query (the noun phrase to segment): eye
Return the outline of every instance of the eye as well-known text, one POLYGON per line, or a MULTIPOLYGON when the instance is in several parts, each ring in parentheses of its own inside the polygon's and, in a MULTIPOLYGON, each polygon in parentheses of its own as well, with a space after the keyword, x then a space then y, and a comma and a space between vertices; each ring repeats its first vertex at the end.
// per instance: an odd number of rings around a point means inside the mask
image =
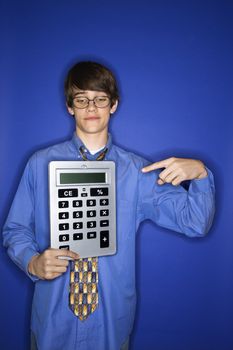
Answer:
POLYGON ((102 96, 97 97, 95 98, 96 102, 98 102, 103 103, 108 101, 108 97, 102 96))
POLYGON ((76 99, 75 97, 75 102, 79 104, 86 104, 87 102, 87 98, 81 97, 77 97, 76 99))

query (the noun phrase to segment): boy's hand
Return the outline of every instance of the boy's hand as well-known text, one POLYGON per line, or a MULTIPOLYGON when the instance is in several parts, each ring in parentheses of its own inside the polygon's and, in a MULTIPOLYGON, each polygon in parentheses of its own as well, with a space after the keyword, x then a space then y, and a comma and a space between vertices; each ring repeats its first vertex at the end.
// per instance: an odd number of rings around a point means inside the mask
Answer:
POLYGON ((78 259, 79 255, 69 250, 63 249, 55 249, 49 248, 42 253, 37 255, 33 256, 28 265, 28 269, 29 273, 38 277, 41 279, 45 279, 48 280, 56 278, 66 272, 69 262, 64 258, 78 259), (64 259, 59 259, 60 256, 64 259))
POLYGON ((157 169, 164 168, 159 175, 159 178, 157 182, 159 185, 163 185, 165 183, 170 183, 175 186, 179 185, 181 182, 186 180, 201 179, 207 176, 207 172, 203 163, 199 160, 172 157, 167 159, 157 162, 143 168, 141 172, 149 172, 157 169))

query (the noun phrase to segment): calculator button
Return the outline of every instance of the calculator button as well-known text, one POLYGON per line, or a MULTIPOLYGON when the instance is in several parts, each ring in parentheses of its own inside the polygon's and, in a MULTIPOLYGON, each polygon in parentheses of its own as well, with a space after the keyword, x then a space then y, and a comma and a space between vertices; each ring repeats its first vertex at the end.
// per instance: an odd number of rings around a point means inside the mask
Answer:
POLYGON ((74 230, 78 229, 82 229, 83 227, 83 223, 81 222, 77 222, 79 223, 73 223, 73 229, 76 229, 74 230))
POLYGON ((102 188, 91 188, 90 191, 90 195, 93 196, 104 196, 108 195, 108 188, 104 187, 102 188))
POLYGON ((96 232, 88 232, 87 235, 88 240, 89 239, 96 238, 96 232))
POLYGON ((73 207, 82 207, 82 201, 80 200, 75 200, 77 201, 73 201, 73 207))
POLYGON ((107 220, 101 220, 100 223, 100 227, 104 227, 109 225, 109 221, 107 220))
POLYGON ((87 228, 92 228, 96 227, 96 221, 88 221, 87 224, 87 228))
POLYGON ((65 224, 59 224, 59 229, 60 231, 64 230, 68 230, 69 228, 69 224, 67 223, 63 223, 65 224))
POLYGON ((81 197, 87 197, 88 194, 86 193, 81 193, 81 197))
POLYGON ((105 248, 109 247, 109 231, 100 231, 100 248, 105 248))
POLYGON ((69 245, 62 245, 64 246, 59 246, 59 249, 69 249, 69 245))
POLYGON ((83 238, 83 233, 75 233, 77 234, 73 234, 73 240, 82 240, 83 238))
POLYGON ((109 200, 107 199, 100 199, 100 205, 103 206, 108 205, 109 204, 109 200))
POLYGON ((59 219, 68 219, 69 217, 69 212, 60 212, 59 215, 59 219))
POLYGON ((81 211, 74 211, 73 214, 73 218, 82 218, 83 216, 83 212, 81 211))
POLYGON ((87 206, 95 206, 96 204, 96 200, 87 200, 87 206))
POLYGON ((105 209, 106 210, 100 210, 100 216, 108 216, 109 214, 109 210, 105 209))
POLYGON ((67 234, 63 234, 65 235, 60 235, 59 238, 60 243, 62 241, 68 241, 69 239, 69 235, 67 234))
POLYGON ((96 211, 94 210, 90 211, 87 211, 87 217, 95 217, 96 215, 96 211))
POLYGON ((68 208, 69 204, 69 202, 67 201, 59 201, 58 204, 59 208, 68 208))
POLYGON ((59 189, 58 192, 58 196, 59 198, 70 197, 77 197, 78 195, 78 190, 76 189, 59 189))

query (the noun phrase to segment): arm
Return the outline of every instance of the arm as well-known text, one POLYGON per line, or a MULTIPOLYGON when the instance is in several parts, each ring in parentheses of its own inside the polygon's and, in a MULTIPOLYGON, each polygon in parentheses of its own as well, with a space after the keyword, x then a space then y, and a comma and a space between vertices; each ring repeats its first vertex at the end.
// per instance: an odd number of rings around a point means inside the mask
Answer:
POLYGON ((191 237, 195 237, 202 236, 207 233, 212 223, 214 214, 214 193, 215 193, 213 176, 211 172, 205 168, 202 162, 196 160, 186 159, 170 158, 163 161, 155 163, 143 168, 142 172, 139 176, 139 187, 138 210, 140 221, 146 219, 150 219, 159 225, 170 229, 174 231, 181 232, 191 237), (188 192, 179 184, 185 180, 191 180, 188 192), (160 167, 165 168, 163 171, 159 171, 160 167))
POLYGON ((51 249, 47 249, 40 254, 40 250, 35 237, 35 199, 36 173, 35 158, 31 158, 26 167, 18 188, 7 219, 3 229, 3 243, 7 250, 9 255, 14 262, 34 281, 39 278, 44 279, 50 279, 55 278, 65 272, 68 264, 66 260, 57 259, 59 255, 68 256, 71 258, 78 258, 78 255, 69 251, 59 251, 51 249))
POLYGON ((19 267, 31 278, 35 280, 28 272, 28 264, 32 257, 38 254, 39 248, 35 239, 34 232, 34 193, 33 189, 36 180, 33 175, 32 166, 32 160, 29 160, 28 164, 27 164, 17 190, 7 219, 3 229, 3 243, 6 248, 7 246, 7 251, 10 257, 16 264, 19 267))

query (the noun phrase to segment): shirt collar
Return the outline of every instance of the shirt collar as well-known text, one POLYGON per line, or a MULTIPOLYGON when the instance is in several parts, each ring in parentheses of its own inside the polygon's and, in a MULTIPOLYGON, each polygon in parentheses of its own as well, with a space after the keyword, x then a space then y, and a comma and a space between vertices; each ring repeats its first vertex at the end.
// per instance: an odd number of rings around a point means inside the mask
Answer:
MULTIPOLYGON (((98 156, 103 150, 100 151, 93 155, 91 154, 83 142, 76 133, 75 131, 72 138, 72 141, 77 151, 77 154, 80 155, 79 152, 80 147, 83 147, 86 154, 87 158, 91 160, 96 159, 98 156)), ((106 148, 108 149, 108 154, 110 150, 112 145, 112 137, 110 133, 108 133, 108 138, 107 143, 105 147, 106 148)))

